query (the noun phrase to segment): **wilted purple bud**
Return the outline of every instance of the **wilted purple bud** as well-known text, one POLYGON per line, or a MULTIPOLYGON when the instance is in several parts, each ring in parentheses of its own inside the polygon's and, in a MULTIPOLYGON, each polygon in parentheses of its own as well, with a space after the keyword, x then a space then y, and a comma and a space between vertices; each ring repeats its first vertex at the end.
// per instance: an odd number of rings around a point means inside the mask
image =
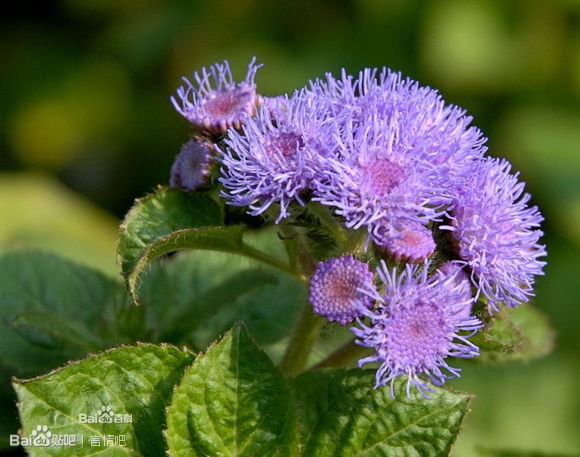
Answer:
POLYGON ((199 137, 194 137, 184 144, 175 159, 171 169, 170 182, 170 187, 176 187, 191 191, 194 191, 207 182, 211 174, 211 166, 214 159, 212 155, 214 149, 213 144, 199 137))
POLYGON ((407 396, 414 385, 425 397, 432 389, 425 380, 441 386, 447 379, 458 377, 461 371, 448 365, 446 357, 472 358, 479 354, 478 348, 466 339, 483 326, 477 318, 465 315, 465 310, 474 300, 466 298, 453 278, 443 278, 437 275, 428 277, 429 263, 422 266, 408 265, 401 273, 395 269, 389 270, 383 261, 378 273, 384 285, 380 297, 371 289, 368 296, 375 296, 381 303, 374 309, 360 308, 369 321, 368 325, 359 320, 359 328, 352 329, 360 345, 374 349, 375 354, 359 361, 359 365, 377 361, 380 365, 376 374, 376 388, 390 383, 392 396, 394 380, 400 376, 407 376, 407 396))
POLYGON ((347 324, 360 315, 359 306, 369 308, 372 304, 371 298, 358 290, 362 288, 367 289, 373 289, 373 275, 367 264, 357 260, 351 256, 344 256, 319 263, 310 281, 310 300, 314 312, 327 318, 331 322, 336 321, 343 325, 347 324))
POLYGON ((478 170, 465 185, 456 192, 450 212, 451 225, 441 227, 450 230, 453 238, 457 243, 459 256, 469 268, 474 285, 487 297, 490 309, 498 310, 497 303, 502 302, 508 306, 515 306, 528 301, 533 294, 533 284, 537 275, 542 275, 545 262, 538 259, 546 255, 545 246, 539 242, 543 233, 538 228, 543 219, 536 206, 529 207, 530 195, 524 192, 524 183, 518 181, 518 175, 510 174, 511 165, 506 160, 488 159, 482 161, 478 170))
POLYGON ((224 134, 229 127, 240 128, 245 118, 249 115, 253 115, 262 98, 256 94, 255 75, 261 65, 255 65, 255 57, 249 64, 245 79, 239 83, 234 82, 228 62, 224 60, 222 64, 214 64, 207 69, 203 68, 198 72, 194 72, 192 81, 182 78, 186 85, 178 88, 176 97, 171 97, 172 102, 177 111, 199 130, 208 132, 212 134, 224 134))

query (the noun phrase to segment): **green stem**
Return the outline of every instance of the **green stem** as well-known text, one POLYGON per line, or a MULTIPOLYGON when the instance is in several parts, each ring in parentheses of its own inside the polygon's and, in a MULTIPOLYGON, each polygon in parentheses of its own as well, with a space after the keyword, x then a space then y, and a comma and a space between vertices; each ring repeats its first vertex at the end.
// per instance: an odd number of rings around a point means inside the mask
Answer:
POLYGON ((347 367, 355 360, 369 353, 369 349, 358 345, 352 340, 339 348, 325 359, 320 362, 311 369, 316 370, 327 368, 343 368, 347 367))
MULTIPOLYGON (((324 321, 321 317, 314 314, 311 309, 310 303, 308 301, 304 306, 279 367, 285 375, 293 377, 301 373, 306 365, 313 346, 318 337, 324 321)), ((292 233, 296 238, 295 248, 298 261, 302 270, 302 276, 305 281, 309 279, 314 271, 316 264, 303 240, 301 233, 292 228, 292 233)))
POLYGON ((306 365, 309 355, 322 327, 324 320, 312 312, 308 302, 302 312, 297 325, 279 367, 282 372, 287 376, 294 377, 301 373, 306 365))

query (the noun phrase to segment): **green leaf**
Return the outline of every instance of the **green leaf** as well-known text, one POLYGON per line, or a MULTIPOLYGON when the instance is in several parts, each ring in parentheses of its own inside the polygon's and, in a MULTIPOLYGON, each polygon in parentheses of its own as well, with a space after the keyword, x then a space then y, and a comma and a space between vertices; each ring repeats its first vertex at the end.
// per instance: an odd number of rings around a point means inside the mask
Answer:
POLYGON ((117 317, 121 310, 128 308, 129 301, 122 284, 98 272, 50 254, 31 251, 15 251, 0 256, 0 360, 10 371, 11 376, 32 376, 43 373, 72 359, 84 357, 88 351, 123 342, 125 337, 116 333, 119 323, 117 317))
MULTIPOLYGON (((306 284, 300 280, 278 271, 250 258, 218 252, 198 251, 184 251, 170 258, 155 262, 144 274, 139 284, 138 294, 147 316, 147 325, 152 341, 162 341, 174 344, 187 344, 202 351, 237 322, 243 321, 258 343, 274 360, 278 360, 283 348, 282 340, 292 331, 297 315, 307 298, 306 284), (219 310, 212 310, 213 305, 208 307, 208 302, 219 303, 219 310), (203 319, 197 315, 198 310, 205 315, 203 319), (174 324, 180 329, 174 333, 174 324)), ((248 243, 265 247, 269 252, 284 256, 284 249, 275 232, 271 231, 248 232, 248 243)))
POLYGON ((82 350, 90 351, 99 349, 103 347, 105 343, 97 337, 84 325, 70 318, 47 312, 24 312, 19 314, 11 321, 11 325, 18 330, 23 337, 30 340, 34 340, 35 336, 49 341, 48 347, 52 347, 55 343, 59 346, 64 345, 78 346, 82 350), (35 334, 35 330, 40 330, 40 333, 35 334))
MULTIPOLYGON (((0 424, 10 428, 10 433, 15 433, 17 429, 14 393, 10 386, 10 376, 35 376, 75 359, 85 357, 88 352, 121 343, 129 339, 122 331, 123 320, 119 318, 121 312, 137 308, 130 306, 129 298, 122 283, 93 270, 53 255, 34 251, 15 251, 0 255, 0 398, 0 424)), ((0 446, 9 435, 2 434, 0 446)))
POLYGON ((220 225, 223 220, 222 208, 209 194, 191 193, 172 188, 160 187, 153 193, 137 201, 127 214, 120 228, 120 237, 118 247, 118 256, 122 269, 123 274, 127 276, 134 270, 136 265, 145 253, 151 244, 177 231, 196 227, 220 225))
POLYGON ((92 455, 96 452, 105 457, 114 456, 144 456, 157 457, 164 454, 165 448, 162 432, 165 425, 164 411, 170 400, 173 389, 185 369, 194 359, 190 352, 170 346, 144 344, 134 347, 123 347, 104 352, 54 371, 45 376, 25 381, 16 381, 14 385, 19 401, 19 409, 23 430, 23 436, 30 437, 37 426, 46 426, 52 435, 76 435, 78 440, 83 439, 84 445, 70 446, 26 447, 30 456, 82 457, 92 455), (110 423, 92 423, 81 416, 98 418, 103 415, 103 407, 114 420, 110 423), (119 443, 111 445, 103 441, 110 435, 124 437, 125 445, 119 443), (98 448, 90 445, 91 436, 101 444, 98 448))
POLYGON ((221 310, 230 306, 241 296, 269 284, 276 284, 277 280, 273 274, 260 269, 246 269, 234 274, 216 286, 207 290, 198 297, 195 303, 188 307, 180 310, 168 325, 166 332, 161 334, 160 339, 164 341, 168 339, 179 341, 184 336, 193 331, 204 322, 218 314, 221 310))
POLYGON ((160 188, 157 192, 138 201, 129 212, 122 225, 118 251, 118 256, 132 297, 137 302, 137 287, 142 274, 154 259, 174 251, 186 249, 218 251, 249 257, 287 272, 294 274, 287 264, 245 243, 243 238, 244 228, 240 226, 220 227, 223 218, 221 207, 207 194, 193 194, 174 189, 160 188))
POLYGON ((130 293, 136 299, 136 293, 139 280, 142 274, 151 261, 167 253, 183 249, 208 250, 235 254, 244 256, 258 260, 266 264, 275 266, 279 269, 292 273, 287 265, 275 258, 246 244, 243 239, 244 227, 236 226, 230 227, 204 227, 177 231, 149 245, 131 273, 127 275, 127 279, 130 293))
POLYGON ((292 396, 286 381, 265 354, 255 344, 242 326, 237 326, 218 343, 212 346, 205 355, 199 356, 184 376, 174 395, 167 413, 168 430, 166 434, 170 456, 175 457, 229 456, 233 457, 296 456, 295 429, 295 411, 292 396))
POLYGON ((554 347, 554 332, 544 315, 530 304, 526 304, 514 309, 504 308, 501 312, 491 318, 485 329, 474 336, 471 340, 480 347, 480 356, 472 361, 476 362, 501 362, 517 360, 527 360, 547 355, 554 347))
POLYGON ((396 399, 391 398, 389 387, 374 389, 375 375, 369 370, 313 371, 302 375, 295 380, 301 455, 305 457, 366 457, 447 456, 460 430, 461 423, 469 408, 470 396, 438 388, 428 401, 416 392, 408 399, 405 392, 405 381, 398 382, 395 389, 396 399))

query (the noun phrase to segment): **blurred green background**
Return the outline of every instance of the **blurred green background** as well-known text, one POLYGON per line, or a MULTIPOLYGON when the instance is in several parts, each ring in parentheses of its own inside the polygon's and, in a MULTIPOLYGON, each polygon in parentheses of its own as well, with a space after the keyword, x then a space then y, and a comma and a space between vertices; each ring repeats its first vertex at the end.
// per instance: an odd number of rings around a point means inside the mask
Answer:
POLYGON ((63 0, 35 5, 13 4, 4 9, 0 22, 0 250, 24 245, 53 250, 116 275, 115 244, 117 223, 134 200, 160 183, 167 183, 170 165, 189 128, 168 102, 182 75, 218 60, 229 59, 240 78, 253 54, 266 64, 257 77, 260 92, 269 96, 291 91, 327 71, 336 72, 343 67, 352 72, 368 66, 388 66, 441 91, 446 100, 465 107, 489 138, 490 154, 510 158, 547 218, 545 229, 549 255, 546 277, 537 282, 537 305, 549 315, 558 332, 556 351, 547 358, 523 365, 471 366, 454 387, 478 394, 453 455, 460 457, 476 455, 477 446, 577 454, 580 450, 580 302, 578 298, 580 247, 580 0, 349 0, 299 0, 287 2, 248 0, 176 1, 146 0, 63 0))

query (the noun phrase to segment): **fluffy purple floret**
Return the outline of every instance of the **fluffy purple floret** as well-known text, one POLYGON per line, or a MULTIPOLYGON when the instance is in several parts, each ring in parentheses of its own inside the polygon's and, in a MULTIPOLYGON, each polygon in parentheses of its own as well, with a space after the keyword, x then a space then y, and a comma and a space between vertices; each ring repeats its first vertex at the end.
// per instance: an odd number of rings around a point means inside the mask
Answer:
POLYGON ((221 134, 231 127, 240 128, 245 117, 253 114, 262 99, 256 94, 255 75, 261 65, 256 65, 254 57, 249 65, 245 79, 237 84, 233 79, 228 62, 218 63, 194 73, 191 81, 186 78, 182 78, 186 85, 179 87, 176 96, 170 98, 177 111, 198 129, 214 134, 221 134))
POLYGON ((388 226, 397 220, 404 219, 424 224, 439 218, 448 202, 451 190, 464 182, 472 173, 485 151, 485 139, 479 130, 470 126, 471 120, 462 109, 445 103, 438 93, 387 69, 381 71, 366 69, 355 80, 344 74, 339 80, 327 75, 326 80, 313 83, 310 92, 332 106, 335 131, 333 138, 337 145, 334 155, 323 160, 316 179, 313 199, 335 208, 336 214, 344 217, 347 227, 356 229, 365 226, 372 232, 377 230, 375 225, 388 226))
POLYGON ((343 325, 353 321, 357 317, 361 316, 360 307, 369 308, 372 304, 372 300, 367 294, 363 293, 358 289, 372 290, 374 286, 373 281, 373 273, 369 270, 369 266, 351 256, 344 256, 319 263, 310 281, 310 300, 314 312, 325 317, 331 322, 336 321, 343 325))
POLYGON ((223 187, 222 196, 228 200, 228 204, 236 206, 248 206, 250 215, 258 215, 264 212, 273 204, 279 204, 279 212, 276 223, 289 215, 289 205, 295 201, 303 206, 302 193, 311 188, 317 162, 328 146, 323 142, 325 123, 318 102, 298 91, 292 97, 278 100, 276 105, 262 106, 254 118, 247 118, 241 131, 229 130, 225 142, 226 146, 220 155, 222 176, 220 180, 223 187))
POLYGON ((481 162, 480 167, 467 184, 458 190, 453 200, 450 215, 451 224, 442 228, 451 229, 451 234, 457 244, 458 255, 471 271, 471 279, 480 292, 487 297, 490 309, 497 310, 499 301, 513 307, 528 301, 533 294, 533 286, 536 276, 542 275, 545 262, 539 259, 546 256, 545 246, 539 241, 543 233, 539 228, 543 218, 536 206, 528 206, 531 196, 524 192, 525 183, 518 181, 518 174, 510 174, 511 165, 506 160, 488 159, 481 162))
POLYGON ((371 231, 374 224, 389 225, 392 221, 405 219, 426 223, 437 218, 442 214, 441 206, 433 205, 431 200, 444 192, 442 185, 443 180, 438 169, 428 162, 420 150, 408 151, 409 145, 417 139, 406 138, 405 127, 375 115, 367 118, 362 122, 353 118, 341 126, 336 140, 338 145, 335 154, 322 160, 315 179, 313 200, 335 208, 335 213, 344 218, 346 227, 356 229, 365 226, 371 231))
POLYGON ((211 173, 211 165, 213 161, 213 144, 201 138, 194 137, 182 146, 180 152, 175 159, 171 169, 170 184, 173 187, 177 187, 191 191, 194 191, 207 182, 211 173))
POLYGON ((461 180, 472 171, 477 160, 481 158, 486 150, 485 145, 486 139, 478 128, 470 125, 472 120, 463 109, 445 102, 437 91, 423 86, 409 78, 403 79, 401 74, 386 68, 378 69, 363 69, 355 79, 343 71, 340 78, 335 78, 328 73, 324 80, 312 82, 310 91, 317 96, 330 101, 329 106, 334 106, 333 115, 339 120, 350 118, 364 126, 373 118, 384 119, 392 128, 391 139, 392 147, 402 154, 412 154, 438 168, 438 173, 447 178, 439 184, 444 187, 451 188, 456 180, 461 180))
POLYGON ((374 349, 375 355, 359 360, 359 365, 377 361, 380 365, 376 374, 376 388, 389 384, 394 397, 394 380, 400 376, 407 376, 407 396, 414 385, 425 397, 432 389, 426 380, 440 386, 448 379, 458 377, 461 371, 448 365, 446 357, 472 358, 479 354, 478 348, 467 339, 483 326, 477 318, 465 315, 464 311, 474 299, 467 299, 452 278, 444 278, 440 275, 428 276, 429 262, 422 266, 409 265, 401 272, 389 270, 383 261, 378 274, 384 286, 380 296, 372 289, 367 293, 379 301, 379 305, 374 309, 360 308, 368 319, 368 323, 358 320, 358 326, 352 329, 360 345, 374 349))

